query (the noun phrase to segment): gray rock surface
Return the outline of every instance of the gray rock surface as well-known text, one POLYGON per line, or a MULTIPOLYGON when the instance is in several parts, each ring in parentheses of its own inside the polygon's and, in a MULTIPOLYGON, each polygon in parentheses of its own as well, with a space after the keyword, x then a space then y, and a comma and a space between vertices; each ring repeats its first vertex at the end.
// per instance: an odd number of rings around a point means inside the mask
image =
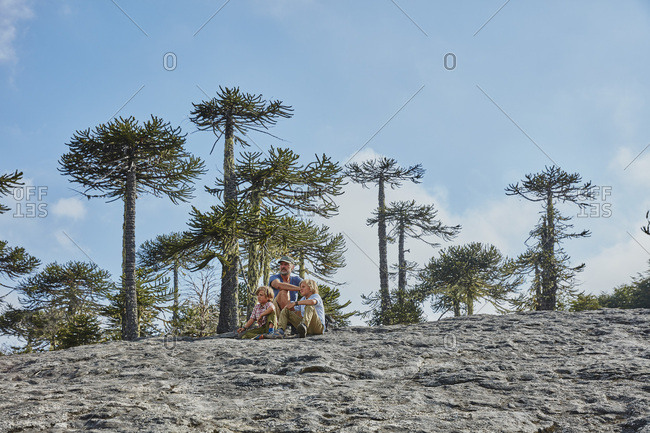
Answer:
POLYGON ((72 431, 79 430, 175 432, 308 432, 312 431, 375 432, 650 432, 650 310, 601 310, 581 313, 533 312, 500 316, 479 315, 409 326, 347 328, 304 339, 250 341, 216 338, 196 340, 144 339, 134 342, 115 342, 46 353, 0 357, 0 432, 72 431))

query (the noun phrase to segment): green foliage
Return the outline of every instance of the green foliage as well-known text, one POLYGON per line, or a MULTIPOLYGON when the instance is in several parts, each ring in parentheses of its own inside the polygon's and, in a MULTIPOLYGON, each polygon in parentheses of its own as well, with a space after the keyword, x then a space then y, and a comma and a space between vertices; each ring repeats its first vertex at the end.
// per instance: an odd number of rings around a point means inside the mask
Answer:
POLYGON ((592 310, 602 308, 616 308, 625 309, 650 308, 650 271, 645 274, 640 274, 634 279, 632 283, 619 286, 615 288, 612 293, 603 293, 597 296, 581 293, 571 302, 569 310, 574 311, 592 310))
POLYGON ((13 348, 17 351, 32 351, 55 350, 76 345, 74 341, 98 341, 93 336, 99 332, 99 323, 93 324, 103 307, 104 302, 113 286, 108 272, 98 268, 97 265, 74 261, 61 265, 55 263, 49 264, 39 273, 22 281, 17 287, 21 308, 7 307, 0 318, 0 333, 17 337, 25 341, 25 346, 13 348))
POLYGON ((40 272, 24 281, 18 286, 17 290, 22 296, 19 301, 30 310, 40 310, 46 308, 55 308, 64 312, 69 319, 79 313, 97 313, 113 285, 110 280, 110 274, 96 265, 77 261, 72 261, 62 265, 55 263, 49 264, 40 272))
POLYGON ((473 314, 474 302, 480 299, 484 299, 491 303, 500 312, 506 311, 502 305, 521 282, 521 278, 516 276, 513 271, 513 263, 501 254, 495 246, 475 243, 458 246, 452 246, 442 250, 438 258, 432 258, 420 274, 417 289, 423 299, 432 296, 432 308, 435 312, 452 310, 455 316, 460 316, 463 309, 469 315, 473 314))
POLYGON ((368 184, 388 186, 392 188, 401 187, 404 180, 409 180, 415 183, 420 183, 424 175, 425 171, 420 164, 405 168, 399 166, 396 160, 392 158, 383 157, 376 159, 368 160, 361 163, 349 163, 346 167, 346 174, 350 177, 353 182, 358 183, 365 187, 368 184))
MULTIPOLYGON (((387 223, 394 227, 388 232, 388 236, 393 239, 398 238, 400 234, 406 237, 420 240, 431 246, 439 246, 439 244, 426 239, 431 236, 436 236, 447 241, 452 240, 460 232, 461 226, 444 226, 441 221, 437 219, 438 210, 432 205, 419 205, 413 200, 410 201, 403 201, 391 202, 389 206, 385 209, 385 218, 387 223)), ((367 225, 374 225, 378 223, 379 217, 379 212, 376 208, 372 217, 367 220, 367 225)))
MULTIPOLYGON (((338 207, 334 201, 334 197, 341 195, 344 178, 341 167, 325 154, 315 155, 315 159, 306 164, 300 162, 300 156, 290 149, 271 147, 264 159, 262 152, 244 152, 237 161, 235 168, 235 180, 238 192, 238 200, 250 203, 253 213, 256 208, 274 208, 274 213, 284 217, 297 212, 314 214, 325 217, 336 214, 338 207)), ((216 188, 207 190, 220 198, 225 188, 225 181, 218 178, 216 182, 216 188)))
POLYGON ((287 253, 296 259, 300 276, 304 279, 309 275, 331 284, 335 284, 332 278, 337 271, 346 266, 344 255, 346 248, 345 241, 342 234, 333 235, 329 232, 329 228, 325 225, 317 226, 310 220, 298 220, 292 219, 293 227, 287 228, 300 236, 297 240, 285 245, 287 253))
POLYGON ((622 285, 614 289, 613 294, 602 294, 597 298, 602 307, 609 308, 634 309, 635 308, 650 308, 650 277, 636 279, 632 284, 622 285))
POLYGON ((65 324, 61 328, 59 332, 59 349, 64 349, 77 346, 95 343, 99 342, 102 337, 102 330, 98 318, 92 315, 81 313, 69 318, 65 324))
MULTIPOLYGON (((423 321, 423 313, 419 300, 408 295, 407 286, 408 273, 413 269, 405 257, 406 249, 406 238, 413 238, 424 242, 431 246, 440 245, 427 239, 431 236, 436 236, 445 240, 452 240, 459 232, 462 226, 445 226, 437 217, 438 212, 433 205, 418 205, 413 201, 405 201, 393 202, 385 210, 385 217, 386 223, 392 225, 392 229, 387 235, 392 238, 397 237, 398 243, 398 287, 393 296, 394 300, 385 312, 387 318, 383 323, 417 323, 423 321)), ((368 225, 378 224, 380 211, 376 210, 372 218, 367 219, 368 225)))
POLYGON ((157 197, 168 196, 174 204, 192 198, 192 180, 205 172, 204 165, 200 158, 191 156, 184 148, 185 136, 181 134, 180 127, 175 128, 160 118, 151 115, 151 119, 141 124, 133 117, 116 119, 91 129, 76 131, 68 144, 69 152, 61 156, 59 171, 84 187, 82 194, 89 198, 94 197, 116 198, 125 197, 127 193, 127 177, 131 171, 135 170, 137 181, 137 190, 138 194, 149 193, 157 197))
POLYGON ((232 88, 224 88, 220 86, 216 97, 198 104, 193 104, 194 108, 191 113, 191 121, 196 124, 200 131, 211 131, 220 136, 227 133, 226 126, 233 127, 232 137, 235 142, 245 146, 250 145, 244 138, 250 130, 268 134, 267 129, 277 123, 278 118, 292 118, 292 108, 283 104, 281 100, 267 101, 262 99, 262 95, 258 95, 241 92, 238 87, 232 88))
POLYGON ((40 265, 40 261, 26 252, 24 248, 20 247, 9 247, 6 241, 0 241, 0 277, 5 277, 12 279, 31 273, 40 265))
MULTIPOLYGON (((239 241, 244 230, 239 226, 240 219, 236 217, 245 209, 239 203, 234 148, 235 142, 247 147, 247 142, 244 138, 251 130, 269 134, 266 130, 275 124, 279 118, 288 118, 292 116, 292 109, 278 100, 268 102, 259 95, 244 93, 237 88, 220 88, 215 98, 195 104, 190 119, 202 131, 212 131, 217 137, 215 144, 224 136, 223 171, 223 206, 212 208, 217 212, 216 219, 224 220, 220 228, 213 225, 205 227, 205 223, 214 218, 208 215, 200 221, 193 221, 194 227, 200 230, 194 232, 195 236, 190 242, 196 246, 206 247, 206 257, 203 267, 212 259, 218 257, 222 265, 220 312, 218 332, 228 332, 235 328, 238 322, 238 285, 240 260, 239 253, 239 241), (224 235, 218 242, 213 235, 218 231, 224 235), (218 244, 219 250, 210 250, 211 244, 218 244), (213 233, 205 233, 201 228, 206 228, 213 233)), ((264 188, 253 191, 253 209, 260 209, 257 198, 264 188)), ((257 266, 257 261, 254 256, 252 263, 257 266)), ((252 217, 259 218, 259 214, 252 217)))
POLYGON ((24 353, 39 352, 47 350, 54 350, 58 348, 58 336, 60 328, 65 322, 65 316, 62 311, 50 308, 34 311, 22 308, 17 309, 9 305, 0 316, 0 334, 11 336, 21 339, 25 342, 24 346, 12 346, 10 350, 14 353, 24 353))
POLYGON ((179 308, 178 335, 199 338, 213 335, 217 333, 218 318, 219 314, 217 305, 213 304, 203 305, 197 302, 188 300, 182 303, 179 308))
MULTIPOLYGON (((23 173, 16 170, 13 174, 8 173, 0 175, 0 197, 6 196, 15 188, 23 185, 22 179, 23 173)), ((10 210, 10 208, 1 204, 0 205, 0 214, 4 213, 10 210)))
POLYGON ((575 298, 570 301, 568 311, 576 312, 580 311, 595 310, 602 308, 599 301, 599 297, 591 294, 579 293, 575 298))
MULTIPOLYGON (((160 330, 155 322, 163 317, 161 316, 170 309, 165 305, 172 300, 173 294, 168 288, 169 278, 165 278, 147 268, 137 268, 136 273, 137 310, 140 336, 145 337, 159 334, 160 330)), ((109 304, 102 308, 102 315, 108 318, 107 338, 113 340, 122 339, 123 331, 123 324, 126 313, 124 288, 114 287, 108 296, 109 304)))
POLYGON ((328 326, 341 327, 350 325, 350 317, 360 314, 357 310, 350 312, 343 312, 343 309, 348 307, 351 303, 349 300, 343 304, 340 304, 340 292, 338 288, 329 286, 322 284, 318 285, 320 298, 322 298, 328 326))
POLYGON ((382 312, 380 307, 381 297, 378 292, 372 292, 368 295, 361 295, 363 304, 370 306, 369 310, 361 314, 363 318, 368 318, 368 325, 373 326, 422 323, 426 319, 422 307, 422 300, 420 292, 416 289, 407 289, 401 293, 396 290, 391 293, 391 302, 387 310, 382 312))
POLYGON ((180 301, 179 274, 184 269, 188 269, 196 265, 197 262, 201 260, 201 255, 196 249, 190 248, 183 248, 184 240, 187 234, 185 233, 178 232, 165 235, 159 235, 153 240, 148 240, 141 245, 137 255, 140 267, 144 267, 149 268, 156 272, 162 272, 162 277, 171 272, 173 281, 172 292, 173 299, 172 312, 172 316, 169 326, 172 330, 176 329, 180 326, 179 322, 179 307, 180 301))

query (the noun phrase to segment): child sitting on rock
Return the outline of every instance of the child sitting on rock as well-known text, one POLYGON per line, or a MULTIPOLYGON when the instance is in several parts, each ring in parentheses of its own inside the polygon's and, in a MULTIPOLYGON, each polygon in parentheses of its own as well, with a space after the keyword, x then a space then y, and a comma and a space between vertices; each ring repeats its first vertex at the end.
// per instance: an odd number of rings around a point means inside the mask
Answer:
POLYGON ((325 315, 323 301, 318 292, 318 284, 313 280, 307 279, 300 282, 300 293, 302 297, 299 301, 288 303, 280 314, 278 329, 274 335, 277 337, 284 337, 284 333, 289 322, 296 328, 298 335, 302 338, 308 335, 318 335, 323 334, 325 327, 325 315), (295 311, 291 309, 295 307, 295 311))
POLYGON ((254 307, 250 318, 243 327, 238 329, 237 333, 240 338, 245 339, 262 338, 261 336, 268 333, 270 326, 275 329, 277 322, 275 308, 272 301, 274 297, 273 290, 267 286, 262 286, 256 291, 258 303, 254 307), (250 329, 256 322, 258 327, 250 329))

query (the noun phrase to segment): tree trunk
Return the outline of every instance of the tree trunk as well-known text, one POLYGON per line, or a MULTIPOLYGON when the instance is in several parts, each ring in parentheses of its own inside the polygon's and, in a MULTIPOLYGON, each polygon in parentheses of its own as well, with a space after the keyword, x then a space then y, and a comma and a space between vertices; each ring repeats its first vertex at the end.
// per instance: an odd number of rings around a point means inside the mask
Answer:
POLYGON ((177 258, 175 257, 173 265, 173 295, 174 293, 172 316, 172 332, 174 336, 178 333, 179 319, 179 281, 178 277, 179 269, 179 263, 177 258))
POLYGON ((460 317, 461 315, 460 302, 455 300, 453 302, 453 306, 454 316, 456 317, 460 317))
POLYGON ((123 286, 125 302, 125 315, 123 323, 123 339, 128 340, 133 340, 139 337, 138 309, 137 304, 136 281, 135 276, 136 254, 135 229, 135 208, 137 192, 137 188, 136 169, 135 162, 130 162, 129 170, 127 174, 125 198, 125 218, 123 240, 124 251, 123 260, 123 286))
POLYGON ((264 285, 268 285, 270 277, 270 261, 271 259, 267 249, 265 247, 262 252, 262 257, 260 261, 263 277, 262 277, 264 285))
MULTIPOLYGON (((230 221, 231 230, 229 238, 224 239, 224 247, 222 265, 220 309, 219 320, 216 333, 223 333, 235 330, 238 324, 238 278, 239 252, 236 226, 238 221, 230 221)), ((234 152, 234 127, 233 122, 230 118, 226 120, 223 170, 224 174, 224 204, 226 209, 236 205, 237 195, 236 186, 234 152)))
POLYGON ((302 280, 306 278, 306 273, 305 262, 304 253, 300 253, 298 256, 299 270, 299 276, 302 280))
MULTIPOLYGON (((541 300, 542 296, 540 276, 540 271, 538 263, 535 263, 534 268, 534 280, 533 282, 535 291, 534 306, 534 310, 541 311, 541 300)), ((535 258, 536 262, 539 258, 535 258)))
MULTIPOLYGON (((246 316, 249 316, 256 302, 256 292, 258 288, 261 275, 260 262, 260 245, 255 241, 249 241, 247 251, 248 249, 247 278, 247 289, 246 308, 247 312, 246 316)), ((251 196, 251 202, 252 212, 256 220, 259 221, 260 219, 261 196, 259 191, 255 191, 251 196)))
POLYGON ((556 240, 554 230, 554 210, 552 192, 549 190, 547 194, 545 230, 543 230, 543 242, 542 246, 543 256, 542 285, 542 297, 540 303, 540 309, 550 311, 555 310, 556 306, 557 284, 558 277, 555 262, 554 248, 556 240))
POLYGON ((379 249, 380 292, 381 303, 380 306, 381 324, 389 324, 387 313, 390 307, 390 295, 388 283, 387 245, 386 225, 385 214, 385 200, 384 181, 383 176, 378 179, 378 227, 379 249))
POLYGON ((405 249, 405 228, 403 222, 399 222, 400 226, 398 228, 399 233, 398 238, 398 288, 397 295, 398 303, 402 308, 404 305, 404 299, 406 288, 406 272, 405 249))

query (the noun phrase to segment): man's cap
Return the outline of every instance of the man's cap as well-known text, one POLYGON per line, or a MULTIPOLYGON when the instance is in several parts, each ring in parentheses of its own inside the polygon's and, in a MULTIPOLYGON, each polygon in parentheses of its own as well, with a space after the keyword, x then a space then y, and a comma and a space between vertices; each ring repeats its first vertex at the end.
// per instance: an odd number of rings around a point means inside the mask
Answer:
POLYGON ((291 257, 287 256, 282 256, 278 261, 278 263, 282 262, 286 262, 291 264, 295 264, 294 260, 291 257))

